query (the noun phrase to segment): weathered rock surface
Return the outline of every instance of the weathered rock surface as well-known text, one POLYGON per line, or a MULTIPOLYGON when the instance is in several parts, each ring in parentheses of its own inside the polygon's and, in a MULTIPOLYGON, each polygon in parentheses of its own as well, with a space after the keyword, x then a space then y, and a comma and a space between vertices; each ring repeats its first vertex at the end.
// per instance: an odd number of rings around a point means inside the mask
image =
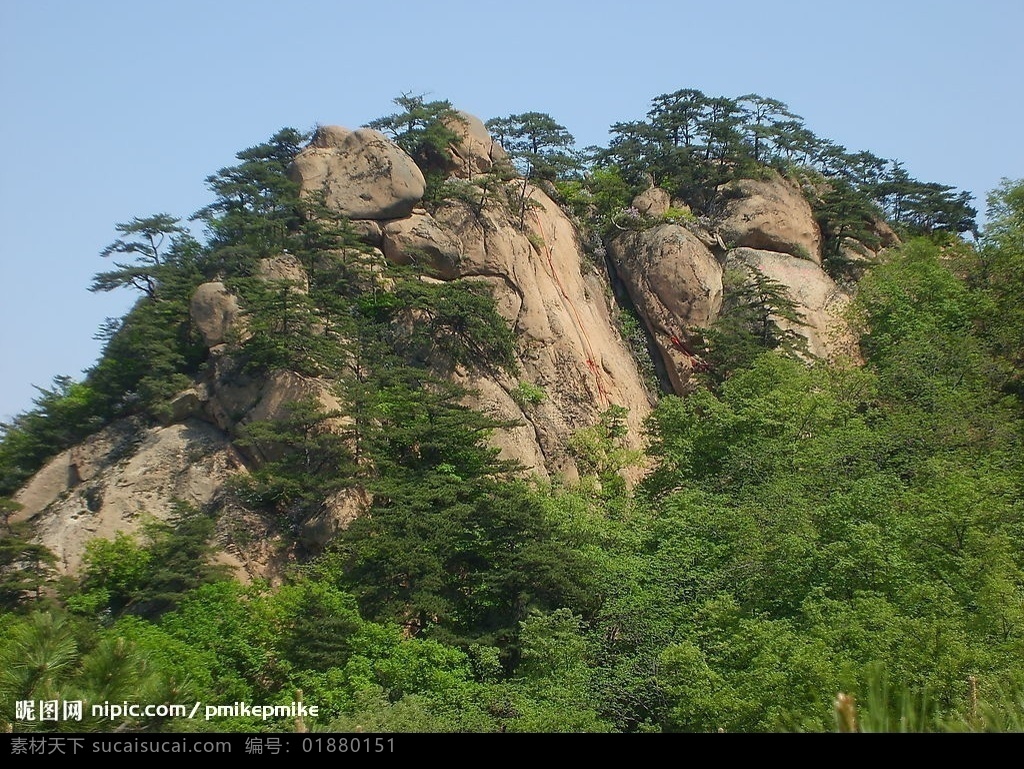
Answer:
POLYGON ((363 489, 353 488, 335 494, 327 500, 322 510, 303 525, 299 533, 300 542, 309 550, 319 550, 326 546, 336 535, 342 531, 354 520, 368 509, 372 503, 372 497, 363 489))
POLYGON ((382 244, 382 231, 381 224, 374 220, 353 220, 350 222, 353 233, 369 246, 379 248, 382 244))
POLYGON ((872 220, 872 229, 879 242, 879 249, 894 247, 900 245, 901 241, 898 235, 889 224, 880 218, 877 217, 872 220))
POLYGON ((166 427, 143 429, 127 421, 117 422, 75 447, 53 458, 15 497, 24 506, 18 518, 32 521, 38 538, 54 551, 63 572, 73 572, 79 567, 87 542, 95 537, 112 538, 117 531, 137 532, 148 516, 164 521, 173 513, 176 500, 198 506, 208 505, 220 494, 227 479, 244 468, 242 460, 223 432, 204 422, 191 420, 166 427))
POLYGON ((371 129, 348 130, 338 127, 327 127, 319 129, 310 146, 298 154, 289 170, 290 177, 298 183, 303 194, 324 190, 326 206, 351 219, 385 220, 407 216, 422 198, 425 190, 425 183, 422 173, 410 157, 382 134, 371 129))
POLYGON ((856 339, 843 315, 851 299, 818 265, 807 260, 776 252, 743 248, 729 252, 725 268, 755 269, 786 287, 790 298, 795 302, 804 319, 804 325, 795 325, 783 320, 778 320, 780 327, 794 329, 807 339, 809 352, 820 359, 856 358, 856 339))
POLYGON ((268 281, 280 281, 289 283, 297 290, 303 293, 308 293, 309 287, 309 281, 306 272, 298 258, 290 254, 284 254, 258 260, 256 275, 261 278, 268 281))
POLYGON ((236 329, 241 310, 237 299, 222 282, 208 282, 199 286, 194 293, 190 305, 191 319, 199 331, 207 347, 213 347, 226 343, 236 329))
MULTIPOLYGON (((193 395, 199 402, 199 412, 203 418, 234 438, 239 436, 246 425, 255 422, 279 420, 288 417, 290 404, 300 401, 313 401, 328 413, 340 411, 341 405, 334 393, 332 383, 324 379, 308 377, 286 370, 276 370, 262 377, 255 377, 240 370, 235 360, 230 355, 221 355, 212 359, 207 374, 198 386, 179 395, 176 401, 183 398, 191 401, 193 395)), ((280 447, 265 445, 240 445, 236 448, 251 461, 257 464, 280 456, 280 447)))
POLYGON ((821 263, 822 236, 809 204, 799 189, 776 174, 769 180, 742 179, 720 186, 718 191, 728 199, 719 226, 723 239, 733 247, 741 247, 780 252, 821 263))
MULTIPOLYGON (((628 446, 640 449, 651 396, 617 329, 607 279, 585 256, 573 224, 545 193, 528 185, 525 215, 492 201, 481 209, 453 199, 428 212, 419 207, 426 184, 414 161, 376 130, 322 126, 289 170, 306 196, 323 190, 326 206, 352 220, 357 234, 376 249, 370 254, 345 254, 368 267, 355 280, 361 289, 387 292, 392 287, 381 268, 385 259, 397 264, 428 263, 436 280, 475 280, 491 287, 499 310, 514 332, 519 371, 514 374, 459 369, 444 372, 471 390, 467 403, 514 426, 497 431, 493 440, 504 458, 514 459, 541 477, 577 478, 579 471, 571 439, 613 405, 628 409, 628 446)), ((233 344, 244 337, 244 308, 222 282, 201 284, 191 300, 191 317, 211 354, 203 374, 170 401, 166 426, 149 428, 127 420, 112 425, 47 463, 16 496, 41 541, 56 551, 65 571, 76 570, 89 538, 138 529, 145 517, 168 518, 176 501, 225 508, 218 530, 224 559, 253 576, 272 576, 282 566, 273 523, 248 510, 234 509, 225 489, 230 477, 279 456, 283 447, 239 441, 247 424, 285 417, 295 401, 312 400, 328 411, 342 411, 331 381, 280 370, 256 378, 241 367, 233 344), (245 547, 231 533, 237 529, 247 534, 245 547)), ((807 322, 796 329, 807 337, 811 354, 834 358, 856 349, 842 313, 850 298, 821 270, 821 235, 808 204, 796 187, 777 176, 768 179, 731 182, 718 230, 662 223, 645 231, 621 233, 609 246, 609 256, 655 342, 674 390, 684 394, 694 365, 691 329, 712 324, 723 302, 723 268, 758 270, 786 286, 807 322)), ((461 138, 448 151, 445 173, 474 181, 507 156, 478 119, 467 114, 449 125, 461 138)), ((350 489, 327 500, 320 512, 294 531, 301 546, 320 549, 372 503, 363 490, 350 489)), ((309 278, 299 261, 287 253, 258 262, 257 276, 288 282, 308 292, 309 278)), ((635 198, 632 205, 652 220, 686 204, 654 186, 635 198)), ((876 234, 884 247, 896 237, 880 223, 876 234)), ((508 189, 510 202, 525 188, 516 180, 508 189)), ((347 418, 338 416, 326 429, 344 429, 347 418)))
POLYGON ((722 267, 705 244, 683 226, 666 224, 642 231, 623 233, 610 243, 609 254, 635 306, 657 345, 673 388, 678 394, 685 392, 694 361, 689 339, 692 327, 705 327, 718 315, 723 299, 722 267))
POLYGON ((323 149, 339 149, 343 147, 345 140, 352 132, 352 130, 342 126, 332 125, 326 126, 319 126, 315 132, 308 145, 309 148, 323 149))
POLYGON ((565 215, 544 193, 531 187, 527 192, 534 203, 526 212, 526 233, 518 229, 518 217, 496 207, 488 207, 478 216, 464 203, 450 202, 433 215, 440 225, 460 239, 464 248, 458 275, 486 280, 494 287, 498 307, 515 332, 522 379, 546 393, 541 403, 522 408, 512 397, 519 383, 508 378, 496 381, 506 395, 500 395, 486 377, 465 374, 465 383, 479 391, 478 402, 490 404, 497 415, 520 419, 528 429, 502 432, 496 439, 505 456, 518 459, 542 474, 555 473, 572 479, 578 470, 567 446, 570 437, 580 429, 594 424, 601 413, 614 404, 628 408, 631 440, 639 447, 642 421, 650 411, 649 397, 636 365, 611 321, 610 297, 607 286, 585 262, 576 231, 565 215))
POLYGON ((414 213, 409 217, 389 222, 383 227, 382 248, 385 257, 397 264, 425 264, 434 270, 441 279, 450 280, 458 276, 463 247, 459 237, 439 226, 431 215, 414 213))
POLYGON ((490 171, 494 163, 507 159, 507 154, 498 142, 494 141, 482 121, 469 113, 458 111, 458 119, 445 121, 446 126, 458 136, 457 142, 448 148, 449 162, 447 172, 459 178, 468 179, 476 175, 490 171))
POLYGON ((671 196, 667 191, 661 188, 652 186, 637 195, 631 202, 631 206, 639 211, 643 215, 656 218, 662 216, 667 212, 671 205, 671 196))

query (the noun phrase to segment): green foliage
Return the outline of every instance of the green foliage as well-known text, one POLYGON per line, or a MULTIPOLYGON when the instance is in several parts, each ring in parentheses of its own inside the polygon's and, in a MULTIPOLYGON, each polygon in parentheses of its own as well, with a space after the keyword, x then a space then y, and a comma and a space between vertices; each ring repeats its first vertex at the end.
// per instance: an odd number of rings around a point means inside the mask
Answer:
POLYGON ((416 633, 435 627, 458 637, 507 637, 531 604, 546 606, 575 590, 574 559, 554 542, 537 499, 521 484, 503 480, 516 467, 496 459, 497 452, 485 443, 489 431, 498 423, 459 404, 463 393, 448 382, 432 381, 407 370, 397 372, 361 394, 355 410, 362 450, 374 460, 375 476, 365 482, 374 499, 371 510, 351 524, 341 537, 352 566, 346 577, 370 617, 400 620, 416 633))
POLYGON ((309 376, 316 376, 331 372, 338 368, 341 352, 333 345, 330 337, 319 331, 320 314, 315 302, 304 288, 286 280, 268 280, 260 278, 249 278, 232 282, 242 297, 244 308, 244 329, 245 337, 240 346, 246 368, 252 373, 265 374, 277 369, 285 369, 309 376))
POLYGON ((806 338, 798 331, 803 324, 803 317, 784 285, 770 278, 755 267, 742 267, 726 270, 723 279, 726 297, 720 315, 711 328, 702 333, 710 370, 711 383, 720 384, 735 372, 750 367, 757 358, 767 350, 773 350, 789 357, 798 358, 809 357, 806 338))
POLYGON ((56 557, 49 549, 32 541, 24 525, 9 525, 8 516, 16 512, 20 505, 12 500, 0 498, 0 511, 5 519, 0 530, 0 609, 15 610, 27 605, 39 604, 43 595, 43 591, 53 580, 56 557))
MULTIPOLYGON (((764 178, 768 166, 784 173, 812 171, 826 177, 824 201, 817 190, 809 190, 827 238, 826 250, 838 255, 844 238, 875 237, 865 224, 880 205, 894 222, 915 233, 947 232, 960 233, 976 230, 970 192, 955 192, 951 186, 914 181, 898 162, 881 159, 868 152, 850 153, 843 147, 815 135, 783 102, 753 94, 734 98, 709 96, 695 89, 684 89, 653 98, 646 120, 612 124, 610 145, 596 154, 597 165, 617 167, 634 195, 652 183, 687 201, 699 214, 715 216, 722 202, 720 186, 736 178, 764 178)), ((845 265, 834 264, 839 272, 845 265)))
POLYGON ((569 440, 568 447, 574 458, 582 476, 590 476, 595 480, 600 491, 607 499, 626 494, 626 484, 621 472, 640 463, 640 453, 626 447, 624 440, 629 430, 627 422, 628 410, 621 406, 613 405, 601 414, 596 424, 578 431, 569 440))
POLYGON ((276 512, 290 526, 304 522, 320 511, 325 499, 352 485, 357 471, 355 458, 345 433, 336 428, 341 412, 329 412, 315 399, 307 399, 288 403, 286 415, 280 419, 250 423, 240 430, 239 444, 264 459, 251 473, 237 477, 232 489, 247 504, 276 512))
POLYGON ((447 172, 449 147, 458 142, 458 135, 451 126, 465 121, 447 100, 425 101, 425 95, 403 94, 393 100, 395 105, 402 109, 398 112, 372 121, 366 126, 387 133, 416 163, 423 173, 427 184, 424 199, 428 201, 438 201, 447 172))
POLYGON ((51 389, 37 388, 41 394, 34 400, 35 408, 17 416, 9 423, 0 423, 0 494, 10 494, 17 490, 47 459, 93 432, 102 425, 103 402, 97 391, 85 383, 77 383, 68 377, 56 377, 51 389))
POLYGON ((395 339, 396 351, 410 361, 421 366, 429 365, 441 370, 458 366, 493 372, 503 370, 514 374, 518 368, 513 337, 506 321, 497 311, 492 293, 486 284, 469 281, 451 281, 431 283, 409 276, 400 277, 388 301, 392 303, 393 317, 408 329, 395 339))
POLYGON ((96 393, 99 411, 104 419, 127 414, 141 414, 153 417, 163 417, 166 400, 191 383, 193 374, 197 371, 205 351, 191 323, 188 312, 188 296, 180 296, 172 300, 142 301, 120 322, 110 327, 103 355, 94 368, 89 371, 85 384, 96 393))
POLYGON ((94 614, 107 609, 119 615, 141 590, 147 579, 152 557, 151 553, 132 536, 119 531, 113 540, 95 539, 86 544, 80 594, 69 597, 68 606, 73 610, 94 614))
POLYGON ((634 194, 618 166, 610 165, 606 167, 593 167, 587 170, 582 180, 575 179, 562 181, 556 184, 556 190, 564 204, 582 221, 595 223, 598 230, 603 233, 610 229, 612 218, 628 206, 634 194))
POLYGON ((213 534, 214 520, 197 509, 181 504, 169 523, 153 521, 144 527, 145 545, 132 536, 118 532, 114 540, 94 540, 87 544, 80 583, 77 591, 69 595, 67 602, 70 609, 86 614, 108 612, 116 616, 126 613, 155 617, 173 609, 181 598, 201 585, 221 577, 224 569, 208 563, 213 551, 209 541, 213 534))
POLYGON ((130 702, 155 703, 164 701, 161 697, 173 691, 159 669, 152 665, 138 646, 115 633, 94 630, 86 635, 85 644, 77 640, 83 633, 63 614, 52 612, 35 612, 11 623, 0 636, 0 725, 5 731, 56 731, 99 732, 135 730, 154 727, 160 720, 135 717, 128 715, 105 717, 92 714, 90 704, 130 702), (82 720, 40 720, 40 701, 83 701, 82 720), (15 704, 19 701, 33 701, 34 718, 21 720, 16 717, 15 704))
POLYGON ((136 240, 118 239, 100 254, 134 254, 137 262, 130 264, 117 263, 117 270, 97 275, 92 290, 109 290, 125 285, 141 290, 144 295, 132 310, 120 321, 110 320, 98 336, 107 342, 101 359, 88 373, 86 383, 95 394, 97 418, 105 420, 128 413, 141 413, 157 417, 164 416, 166 400, 186 386, 198 368, 205 350, 191 324, 189 304, 193 291, 204 280, 205 258, 204 249, 176 220, 165 213, 116 225, 119 232, 136 240))
POLYGON ((511 396, 520 407, 535 406, 540 405, 548 398, 543 388, 524 380, 519 382, 514 390, 512 391, 511 396))
POLYGON ((301 221, 301 207, 298 183, 288 177, 287 168, 308 136, 292 128, 283 128, 267 141, 237 153, 238 165, 223 168, 207 178, 207 184, 216 196, 215 201, 194 214, 192 219, 206 223, 210 248, 209 268, 235 274, 251 274, 256 259, 279 254, 289 246, 290 234, 297 230, 301 221))
POLYGON ((322 671, 345 666, 353 655, 364 650, 365 622, 361 619, 354 597, 338 590, 325 581, 304 580, 282 587, 273 598, 274 611, 279 612, 280 646, 283 656, 300 671, 322 671))
POLYGON ((573 177, 581 168, 580 158, 572 149, 575 141, 571 134, 546 113, 529 112, 488 120, 486 126, 506 151, 512 164, 522 177, 511 203, 513 211, 518 217, 520 229, 524 227, 525 214, 531 203, 528 181, 552 183, 573 177))
MULTIPOLYGON (((677 625, 685 636, 663 653, 664 680, 659 683, 669 702, 658 718, 667 728, 777 729, 794 722, 829 728, 829 691, 869 692, 871 667, 883 659, 891 678, 909 691, 927 692, 927 711, 918 710, 917 725, 957 723, 966 713, 964 686, 970 675, 1019 676, 1011 656, 1020 639, 1019 598, 1024 579, 1019 559, 1006 557, 1018 535, 1019 511, 1010 491, 1018 472, 1019 417, 1000 397, 998 370, 986 356, 971 321, 977 301, 949 269, 950 259, 934 244, 916 241, 867 276, 858 300, 864 320, 868 371, 841 371, 764 356, 723 383, 720 395, 700 391, 683 400, 666 398, 654 413, 652 452, 660 464, 642 486, 659 519, 652 529, 652 572, 658 611, 682 613, 677 625)), ((876 715, 877 728, 894 728, 889 715, 876 715)))
POLYGON ((844 258, 844 250, 850 248, 850 239, 869 249, 876 249, 881 243, 873 225, 879 214, 878 209, 846 180, 836 179, 825 182, 826 192, 812 201, 815 215, 825 237, 823 248, 823 265, 831 276, 839 280, 850 279, 850 266, 844 258))
POLYGON ((621 308, 616 319, 619 331, 641 373, 649 392, 656 393, 661 392, 662 388, 655 362, 656 356, 652 349, 652 342, 644 324, 635 308, 630 306, 621 308))
MULTIPOLYGON (((180 219, 163 213, 141 218, 135 217, 131 222, 114 225, 117 231, 127 238, 138 238, 133 240, 118 239, 101 251, 102 258, 117 254, 134 255, 136 261, 132 263, 115 262, 115 270, 98 274, 95 278, 91 291, 108 291, 124 286, 129 286, 141 291, 150 299, 156 299, 164 277, 180 269, 181 265, 168 261, 168 256, 162 251, 165 242, 169 244, 172 239, 187 236, 187 230, 180 225, 180 219)), ((179 248, 170 251, 171 258, 189 251, 179 248)))
POLYGON ((457 139, 457 134, 444 124, 446 120, 462 119, 448 100, 426 101, 424 95, 403 94, 392 101, 403 111, 371 121, 368 127, 390 133, 397 144, 420 164, 429 165, 432 160, 437 161, 450 144, 457 139))
MULTIPOLYGON (((445 183, 456 115, 449 104, 402 96, 399 113, 375 122, 413 155, 431 180, 431 196, 461 199, 477 213, 509 194, 524 219, 529 179, 551 186, 580 219, 604 230, 661 223, 624 214, 634 193, 654 183, 691 203, 701 217, 717 212, 724 182, 789 170, 804 181, 826 237, 826 264, 841 276, 843 247, 855 241, 874 249, 876 205, 907 230, 935 235, 892 251, 863 278, 855 308, 866 366, 849 370, 807 362, 795 305, 782 288, 756 271, 727 276, 729 295, 721 323, 709 333, 712 389, 660 401, 649 425, 648 476, 633 495, 621 475, 640 458, 625 447, 625 411, 613 407, 569 444, 582 479, 549 487, 517 478, 523 469, 499 460, 487 437, 502 424, 464 406, 467 393, 446 378, 456 369, 517 374, 515 341, 483 284, 424 280, 419 267, 399 269, 375 260, 317 195, 301 199, 285 171, 304 137, 287 128, 208 179, 217 199, 197 215, 208 226, 209 244, 198 244, 166 213, 115 225, 121 237, 103 252, 122 260, 96 278, 96 290, 132 286, 143 293, 129 316, 107 328, 104 358, 79 385, 63 379, 2 431, 0 493, 10 494, 47 458, 120 415, 158 416, 167 398, 195 379, 206 354, 188 320, 188 301, 200 281, 223 278, 241 298, 247 330, 232 352, 249 374, 282 370, 338 381, 339 410, 309 399, 291 404, 277 420, 246 425, 236 438, 259 463, 235 487, 237 501, 272 512, 294 534, 338 494, 357 489, 369 508, 320 556, 307 558, 278 588, 222 582, 208 560, 213 518, 184 509, 171 525, 87 545, 81 581, 60 596, 74 615, 44 611, 53 556, 8 524, 16 506, 0 499, 0 683, 0 728, 31 729, 46 724, 13 721, 16 700, 286 702, 299 690, 326 715, 313 729, 432 731, 690 731, 825 730, 854 723, 859 731, 1020 729, 1024 666, 1021 420, 1021 183, 1006 182, 990 199, 990 222, 976 251, 948 236, 971 229, 973 212, 964 193, 910 179, 900 165, 817 138, 780 102, 751 94, 733 100, 685 90, 655 98, 646 120, 614 125, 611 145, 578 177, 569 135, 547 115, 527 112, 492 123, 526 177, 515 187, 508 168, 473 181, 445 183), (309 285, 256 279, 260 259, 288 252, 304 266, 309 285)), ((109 730, 286 730, 295 724, 232 718, 202 725, 185 720, 89 719, 74 728, 109 730)), ((513 392, 522 405, 540 406, 545 392, 524 380, 513 392)), ((695 216, 672 208, 662 220, 688 225, 695 216)), ((633 317, 623 333, 642 346, 642 329, 633 317)))
MULTIPOLYGON (((273 617, 261 599, 259 587, 246 588, 236 582, 213 582, 200 587, 184 598, 175 611, 161 618, 160 626, 169 637, 186 645, 203 659, 203 675, 208 676, 212 686, 207 692, 214 702, 231 702, 242 699, 268 701, 287 683, 287 671, 281 662, 276 647, 273 617)), ((258 724, 242 723, 241 728, 258 728, 258 724)), ((231 728, 231 723, 218 723, 217 728, 231 728)))
POLYGON ((487 120, 486 127, 507 152, 520 173, 525 179, 553 181, 571 176, 581 165, 572 150, 575 140, 565 127, 559 124, 547 113, 529 112, 487 120))
POLYGON ((979 316, 980 332, 1000 359, 1006 361, 1012 371, 1006 388, 1021 397, 1024 393, 1024 307, 1018 299, 1024 290, 1024 180, 1013 181, 1006 179, 988 197, 988 222, 982 234, 981 247, 973 264, 963 259, 968 264, 967 281, 979 294, 979 316))
POLYGON ((967 191, 955 192, 952 186, 935 183, 925 183, 910 179, 895 165, 888 177, 879 182, 875 190, 875 198, 890 199, 893 221, 915 234, 929 234, 939 232, 956 233, 977 232, 976 218, 977 210, 970 204, 973 196, 967 191))
POLYGON ((950 269, 948 264, 962 253, 958 248, 946 249, 930 241, 921 239, 910 242, 889 261, 871 272, 861 284, 857 304, 862 320, 862 345, 877 367, 884 383, 928 412, 961 413, 972 410, 979 416, 991 411, 998 396, 989 387, 998 385, 1005 373, 986 353, 983 341, 975 331, 975 320, 980 308, 978 295, 970 290, 950 269))
POLYGON ((673 224, 684 224, 696 221, 695 215, 690 211, 686 209, 673 207, 670 207, 662 214, 661 219, 664 223, 673 224))
POLYGON ((7 730, 31 728, 31 724, 18 724, 15 719, 15 702, 21 700, 46 700, 57 694, 62 683, 77 661, 78 649, 71 629, 61 615, 40 612, 19 620, 5 628, 0 648, 0 724, 7 730))

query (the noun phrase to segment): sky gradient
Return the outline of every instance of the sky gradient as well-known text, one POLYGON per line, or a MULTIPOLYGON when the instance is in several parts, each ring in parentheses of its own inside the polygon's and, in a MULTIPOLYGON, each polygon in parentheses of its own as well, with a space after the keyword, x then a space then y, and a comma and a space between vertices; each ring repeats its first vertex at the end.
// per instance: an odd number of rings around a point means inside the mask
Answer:
POLYGON ((819 136, 904 163, 911 176, 973 191, 978 209, 1002 177, 1024 178, 1024 152, 1021 148, 1024 4, 1018 0, 861 2, 702 2, 521 2, 496 5, 455 0, 379 3, 241 0, 177 0, 167 3, 59 0, 0 0, 0 140, 7 153, 0 177, 0 356, 0 421, 30 407, 35 385, 48 385, 56 374, 79 377, 101 352, 94 335, 105 317, 122 315, 136 298, 128 291, 94 295, 87 290, 93 274, 108 267, 97 254, 116 237, 115 223, 163 211, 186 218, 211 200, 203 179, 286 125, 306 130, 318 123, 357 126, 394 110, 390 100, 402 93, 429 94, 486 119, 526 111, 549 112, 584 145, 606 143, 611 123, 643 118, 653 96, 687 87, 732 97, 752 92, 782 100, 819 136))

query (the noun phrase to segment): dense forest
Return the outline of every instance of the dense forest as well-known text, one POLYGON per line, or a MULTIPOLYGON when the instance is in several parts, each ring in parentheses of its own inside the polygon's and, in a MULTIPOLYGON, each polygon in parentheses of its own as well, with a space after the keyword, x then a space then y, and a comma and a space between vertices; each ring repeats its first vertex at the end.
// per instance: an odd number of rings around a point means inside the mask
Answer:
MULTIPOLYGON (((609 240, 623 230, 652 225, 630 202, 652 184, 686 204, 663 214, 671 222, 712 221, 727 199, 730 182, 778 174, 803 190, 823 235, 823 268, 856 291, 849 317, 859 337, 859 360, 825 362, 807 354, 784 320, 800 323, 783 290, 767 281, 738 288, 715 326, 701 330, 703 360, 688 394, 667 394, 629 307, 621 321, 656 398, 643 454, 625 448, 623 412, 614 405, 573 441, 581 479, 542 481, 499 457, 487 439, 502 423, 465 405, 466 391, 446 375, 455 369, 515 372, 514 335, 481 283, 423 280, 424 265, 380 265, 351 226, 315 196, 302 196, 287 169, 309 135, 287 127, 206 179, 214 200, 187 222, 162 212, 121 223, 91 290, 134 290, 140 297, 129 314, 104 328, 104 355, 80 382, 64 377, 40 393, 34 408, 3 426, 0 460, 0 725, 11 730, 282 731, 298 726, 289 720, 152 718, 45 723, 15 713, 16 701, 289 703, 300 696, 322 714, 303 728, 343 731, 999 731, 1024 729, 1024 212, 1024 181, 1006 181, 989 195, 981 228, 969 193, 912 178, 902 164, 818 138, 785 104, 762 96, 710 97, 690 89, 653 98, 647 119, 614 124, 608 146, 578 149, 568 131, 547 114, 527 113, 487 121, 510 160, 467 180, 444 173, 453 105, 407 95, 395 100, 399 111, 369 124, 391 137, 424 171, 427 208, 453 198, 527 219, 526 181, 547 191, 573 218, 599 269, 609 240), (160 423, 172 399, 210 364, 188 314, 193 291, 210 279, 222 280, 243 301, 249 334, 236 342, 239 369, 252 377, 282 369, 335 381, 336 411, 311 400, 292 403, 287 418, 246 425, 242 445, 276 448, 209 510, 181 504, 173 521, 149 523, 144 533, 90 541, 81 574, 59 577, 53 557, 16 518, 15 493, 50 457, 117 420, 160 423), (310 519, 331 494, 364 490, 371 506, 323 549, 306 553, 278 585, 237 582, 215 561, 212 530, 226 504, 265 512, 287 533, 310 519), (299 259, 309 290, 257 278, 257 260, 284 252, 299 259), (875 248, 882 219, 901 239, 872 260, 852 258, 850 240, 875 248)), ((522 400, 545 396, 523 384, 522 400)))

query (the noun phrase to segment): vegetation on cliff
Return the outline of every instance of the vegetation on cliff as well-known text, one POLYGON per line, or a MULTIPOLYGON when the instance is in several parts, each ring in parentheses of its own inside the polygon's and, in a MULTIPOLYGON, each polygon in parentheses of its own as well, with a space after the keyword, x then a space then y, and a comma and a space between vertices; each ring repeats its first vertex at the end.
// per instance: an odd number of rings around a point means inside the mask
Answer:
MULTIPOLYGON (((802 186, 825 236, 824 263, 839 272, 848 240, 876 249, 877 220, 888 219, 907 241, 862 268, 852 312, 864 365, 812 361, 792 328, 801 321, 783 288, 767 279, 742 282, 713 328, 703 385, 684 397, 664 395, 650 418, 645 479, 632 490, 619 473, 640 459, 623 446, 624 415, 614 407, 574 440, 579 481, 541 483, 499 456, 486 439, 502 422, 465 406, 466 391, 448 377, 454 371, 517 373, 513 335, 481 283, 433 280, 423 265, 397 266, 374 256, 348 222, 288 178, 287 167, 307 137, 287 128, 207 179, 216 200, 194 216, 208 228, 202 243, 174 216, 159 214, 116 225, 120 238, 103 252, 119 261, 96 278, 93 289, 134 288, 141 294, 130 314, 106 328, 107 350, 83 382, 59 381, 4 430, 0 448, 0 602, 0 725, 20 731, 54 726, 15 713, 16 701, 290 702, 298 690, 325 715, 315 726, 366 731, 705 731, 822 730, 860 718, 861 727, 966 730, 1020 728, 1024 687, 1024 548, 1021 277, 1024 273, 1024 182, 1008 181, 989 198, 989 220, 972 243, 960 236, 977 228, 967 195, 910 179, 900 165, 817 138, 782 103, 754 95, 729 100, 687 89, 655 98, 646 120, 614 125, 610 145, 581 161, 565 129, 548 116, 530 112, 491 121, 512 159, 468 180, 446 176, 452 105, 402 96, 399 113, 377 121, 422 168, 432 207, 452 195, 479 207, 504 206, 524 222, 530 203, 521 176, 553 191, 597 243, 614 234, 635 195, 653 184, 690 209, 669 208, 684 224, 717 215, 734 180, 782 173, 802 186), (243 425, 234 440, 263 457, 208 510, 182 508, 170 523, 90 544, 81 574, 57 580, 8 499, 48 458, 116 419, 165 420, 173 397, 212 365, 188 307, 198 285, 220 280, 241 299, 244 323, 229 342, 240 377, 286 370, 331 381, 337 409, 315 399, 294 401, 280 418, 243 425), (334 496, 359 488, 367 509, 324 546, 309 546, 279 585, 237 583, 209 564, 214 518, 229 503, 272 517, 283 531, 299 532, 334 496), (298 261, 309 284, 260 274, 260 260, 285 254, 298 261)), ((164 718, 101 721, 90 717, 64 728, 105 730, 290 729, 294 724, 236 719, 211 724, 164 718)), ((529 384, 521 398, 537 406, 545 392, 529 384)))

